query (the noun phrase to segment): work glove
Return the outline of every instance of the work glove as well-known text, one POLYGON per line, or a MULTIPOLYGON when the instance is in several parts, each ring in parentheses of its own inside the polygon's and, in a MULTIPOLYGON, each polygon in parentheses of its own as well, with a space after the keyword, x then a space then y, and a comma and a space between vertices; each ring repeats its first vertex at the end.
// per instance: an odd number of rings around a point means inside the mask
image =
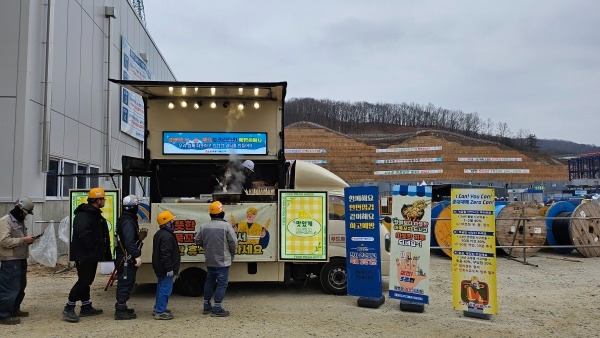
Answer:
POLYGON ((140 267, 142 263, 141 257, 137 257, 136 259, 135 257, 135 265, 136 267, 140 267))
POLYGON ((174 275, 174 274, 173 270, 169 271, 168 271, 166 275, 168 277, 173 277, 174 275))
POLYGON ((139 240, 142 241, 146 238, 148 233, 148 229, 146 228, 141 228, 138 233, 139 240))

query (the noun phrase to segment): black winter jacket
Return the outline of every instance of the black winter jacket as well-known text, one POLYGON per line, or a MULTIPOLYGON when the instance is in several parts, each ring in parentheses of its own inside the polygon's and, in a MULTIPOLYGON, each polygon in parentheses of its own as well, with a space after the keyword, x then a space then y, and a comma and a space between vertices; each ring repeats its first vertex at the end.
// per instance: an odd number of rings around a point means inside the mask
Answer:
POLYGON ((124 254, 121 249, 122 244, 124 248, 131 257, 133 259, 141 256, 141 247, 139 247, 139 227, 137 215, 134 211, 127 210, 123 210, 116 224, 116 232, 119 237, 121 246, 117 241, 116 248, 115 248, 117 256, 123 256, 124 254))
POLYGON ((155 234, 153 238, 152 266, 157 277, 164 277, 168 271, 173 271, 176 276, 179 272, 180 262, 180 256, 178 244, 174 234, 164 228, 160 228, 155 234))
POLYGON ((74 210, 73 231, 70 246, 70 261, 76 261, 95 262, 112 261, 112 254, 110 246, 110 238, 108 224, 106 220, 102 215, 102 211, 94 206, 87 204, 81 204, 74 210))

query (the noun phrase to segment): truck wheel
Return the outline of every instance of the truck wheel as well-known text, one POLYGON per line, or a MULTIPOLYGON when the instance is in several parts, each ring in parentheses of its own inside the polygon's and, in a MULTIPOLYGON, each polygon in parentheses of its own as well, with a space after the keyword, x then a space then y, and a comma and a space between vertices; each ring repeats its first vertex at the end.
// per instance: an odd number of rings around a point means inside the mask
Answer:
POLYGON ((335 258, 330 261, 323 266, 319 275, 322 287, 325 292, 335 295, 347 295, 347 271, 345 259, 341 258, 335 258))
POLYGON ((203 295, 204 285, 206 280, 207 274, 204 270, 196 267, 192 267, 182 271, 179 275, 175 283, 174 287, 178 294, 183 296, 194 297, 199 297, 203 295))

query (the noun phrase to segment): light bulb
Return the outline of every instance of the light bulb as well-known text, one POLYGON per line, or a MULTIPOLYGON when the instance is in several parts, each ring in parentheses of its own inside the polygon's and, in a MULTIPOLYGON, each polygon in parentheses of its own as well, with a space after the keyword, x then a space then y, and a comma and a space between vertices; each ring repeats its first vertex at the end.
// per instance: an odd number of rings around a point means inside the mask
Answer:
POLYGON ((168 87, 169 92, 172 93, 173 91, 173 87, 168 87))
POLYGON ((185 95, 187 90, 186 87, 182 87, 181 89, 181 93, 184 95, 185 95))
POLYGON ((259 88, 254 88, 254 95, 258 95, 259 93, 259 88))
POLYGON ((173 109, 175 105, 174 104, 173 102, 169 102, 168 104, 168 108, 171 109, 173 109))
POLYGON ((210 106, 212 109, 216 108, 216 104, 214 101, 210 103, 210 106))
POLYGON ((195 86, 194 90, 197 94, 198 91, 198 88, 196 87, 195 86))
POLYGON ((193 106, 194 108, 195 109, 199 109, 200 105, 196 102, 196 104, 195 102, 193 106))
POLYGON ((187 106, 187 102, 186 101, 182 101, 181 103, 181 107, 184 108, 188 107, 187 106))
POLYGON ((244 109, 244 105, 245 104, 242 103, 238 104, 238 108, 239 110, 243 110, 244 109))
POLYGON ((215 95, 216 91, 216 88, 212 87, 211 90, 211 95, 215 95))
POLYGON ((254 108, 257 109, 260 107, 260 104, 257 102, 254 103, 254 108))
POLYGON ((237 89, 239 90, 239 94, 243 94, 243 88, 242 88, 237 89))

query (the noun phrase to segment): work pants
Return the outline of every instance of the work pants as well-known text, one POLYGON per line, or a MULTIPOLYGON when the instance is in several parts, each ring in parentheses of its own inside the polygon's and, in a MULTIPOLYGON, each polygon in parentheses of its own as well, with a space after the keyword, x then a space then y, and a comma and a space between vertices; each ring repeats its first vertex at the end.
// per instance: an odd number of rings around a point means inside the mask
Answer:
POLYGON ((70 291, 68 298, 69 302, 76 303, 74 302, 80 301, 84 302, 90 300, 90 287, 94 280, 97 270, 98 262, 76 261, 75 264, 77 272, 78 279, 70 291))
POLYGON ((215 304, 221 304, 223 299, 225 295, 226 289, 228 285, 228 281, 229 267, 208 267, 207 276, 204 289, 204 300, 210 302, 214 291, 214 300, 215 304))
POLYGON ((8 260, 0 262, 0 319, 10 317, 14 317, 19 309, 25 295, 24 291, 27 284, 26 276, 27 268, 27 259, 18 259, 16 260, 8 260))
POLYGON ((132 292, 135 285, 137 268, 133 262, 129 261, 126 268, 123 263, 120 263, 125 256, 117 255, 117 260, 115 261, 115 265, 117 268, 117 279, 118 281, 116 293, 116 299, 118 304, 125 304, 130 298, 132 292))
POLYGON ((169 298, 171 294, 173 286, 174 277, 162 276, 163 277, 158 277, 156 299, 154 308, 156 313, 162 313, 166 311, 168 303, 169 298))

